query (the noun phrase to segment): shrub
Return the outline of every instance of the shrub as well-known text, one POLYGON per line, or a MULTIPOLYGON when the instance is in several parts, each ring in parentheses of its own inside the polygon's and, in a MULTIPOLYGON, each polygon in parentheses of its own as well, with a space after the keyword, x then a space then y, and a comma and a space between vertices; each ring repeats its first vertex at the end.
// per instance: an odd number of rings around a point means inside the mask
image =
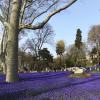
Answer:
POLYGON ((75 61, 74 63, 73 59, 69 58, 65 60, 67 61, 65 62, 67 67, 73 67, 75 65, 75 61))

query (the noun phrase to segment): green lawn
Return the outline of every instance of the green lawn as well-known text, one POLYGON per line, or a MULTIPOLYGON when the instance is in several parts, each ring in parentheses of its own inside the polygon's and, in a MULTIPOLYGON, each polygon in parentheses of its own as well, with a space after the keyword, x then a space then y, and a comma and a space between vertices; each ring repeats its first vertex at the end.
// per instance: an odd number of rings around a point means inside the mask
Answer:
POLYGON ((92 73, 99 73, 100 71, 100 70, 93 70, 92 73))

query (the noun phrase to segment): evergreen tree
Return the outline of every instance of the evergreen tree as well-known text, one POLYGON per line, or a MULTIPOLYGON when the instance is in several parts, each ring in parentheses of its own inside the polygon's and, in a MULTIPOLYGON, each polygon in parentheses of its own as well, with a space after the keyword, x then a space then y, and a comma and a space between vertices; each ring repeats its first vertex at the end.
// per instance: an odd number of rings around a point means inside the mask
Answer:
POLYGON ((77 48, 76 53, 77 53, 76 56, 76 61, 75 59, 76 64, 74 65, 81 66, 80 64, 80 60, 79 57, 81 53, 81 50, 80 50, 82 46, 82 36, 81 35, 82 31, 78 28, 77 30, 75 43, 75 47, 77 48))
POLYGON ((39 55, 41 59, 39 60, 42 60, 45 66, 46 65, 48 64, 49 67, 49 63, 52 63, 53 61, 53 57, 50 53, 50 52, 47 48, 43 48, 43 49, 39 51, 39 55))
POLYGON ((81 48, 82 44, 82 36, 81 35, 82 31, 79 29, 77 29, 76 40, 75 41, 75 45, 79 50, 81 48))

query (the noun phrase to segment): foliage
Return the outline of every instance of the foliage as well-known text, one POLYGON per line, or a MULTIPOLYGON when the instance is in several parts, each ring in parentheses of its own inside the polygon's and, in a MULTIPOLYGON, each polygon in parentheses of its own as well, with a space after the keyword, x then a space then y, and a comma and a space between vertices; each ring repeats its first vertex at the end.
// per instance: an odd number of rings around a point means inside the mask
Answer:
POLYGON ((91 45, 96 47, 97 57, 97 62, 100 66, 100 25, 94 25, 94 27, 93 25, 88 33, 88 41, 91 45))
POLYGON ((54 60, 56 64, 56 65, 60 66, 60 57, 55 58, 54 60))
POLYGON ((52 64, 53 60, 53 57, 50 53, 47 48, 43 48, 43 49, 39 51, 39 56, 41 61, 42 59, 45 64, 49 64, 51 62, 52 64))
POLYGON ((60 66, 62 66, 62 63, 61 58, 65 50, 65 44, 63 40, 59 40, 56 45, 56 51, 57 55, 60 55, 60 66))
POLYGON ((72 67, 76 64, 75 63, 74 59, 69 56, 69 58, 68 56, 65 62, 66 66, 68 67, 72 67))
POLYGON ((53 44, 54 33, 52 27, 48 24, 47 24, 41 29, 40 29, 32 31, 32 35, 31 33, 29 37, 25 42, 26 46, 28 50, 32 53, 32 55, 36 57, 36 60, 38 58, 39 54, 38 55, 39 50, 41 50, 44 44, 53 44))
POLYGON ((94 70, 90 72, 94 73, 100 73, 100 68, 99 70, 94 70))
POLYGON ((59 40, 56 45, 56 52, 58 55, 62 55, 63 52, 64 54, 65 48, 65 44, 63 40, 59 40))
POLYGON ((75 59, 76 64, 74 65, 79 66, 86 66, 86 47, 85 43, 82 42, 82 36, 81 35, 82 31, 79 29, 77 29, 77 32, 75 42, 76 51, 75 54, 76 52, 75 59))
POLYGON ((81 35, 82 31, 79 29, 77 29, 76 40, 75 41, 75 45, 79 50, 81 48, 82 44, 82 36, 81 35))
POLYGON ((95 47, 93 47, 90 53, 89 52, 91 59, 93 65, 94 65, 98 63, 97 54, 97 48, 95 47))
POLYGON ((92 26, 88 33, 88 42, 92 44, 92 45, 96 45, 96 47, 98 43, 99 45, 100 37, 100 25, 96 25, 92 26))
POLYGON ((84 66, 86 66, 86 47, 84 43, 83 44, 79 50, 74 46, 76 45, 71 45, 71 46, 67 52, 66 56, 66 60, 69 60, 67 61, 71 63, 72 61, 72 66, 81 66, 79 65, 84 66))
POLYGON ((54 61, 54 62, 53 66, 54 64, 53 69, 57 71, 57 70, 61 70, 63 66, 63 63, 61 63, 61 58, 59 56, 55 58, 54 61))

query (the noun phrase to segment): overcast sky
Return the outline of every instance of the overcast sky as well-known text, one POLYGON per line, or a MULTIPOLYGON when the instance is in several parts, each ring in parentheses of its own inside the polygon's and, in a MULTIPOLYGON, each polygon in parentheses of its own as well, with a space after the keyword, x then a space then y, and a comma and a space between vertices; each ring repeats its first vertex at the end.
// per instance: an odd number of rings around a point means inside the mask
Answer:
MULTIPOLYGON (((83 41, 87 41, 87 36, 88 32, 93 24, 94 25, 100 24, 100 0, 80 0, 78 1, 73 5, 69 8, 62 12, 54 16, 49 22, 53 27, 55 34, 56 34, 54 40, 55 40, 55 44, 58 40, 64 40, 66 44, 66 46, 70 46, 69 45, 74 43, 75 39, 76 33, 77 28, 80 28, 82 31, 82 37, 83 41)), ((56 56, 56 54, 54 46, 48 46, 49 49, 54 56, 56 56)), ((46 44, 45 47, 47 46, 46 44)))

